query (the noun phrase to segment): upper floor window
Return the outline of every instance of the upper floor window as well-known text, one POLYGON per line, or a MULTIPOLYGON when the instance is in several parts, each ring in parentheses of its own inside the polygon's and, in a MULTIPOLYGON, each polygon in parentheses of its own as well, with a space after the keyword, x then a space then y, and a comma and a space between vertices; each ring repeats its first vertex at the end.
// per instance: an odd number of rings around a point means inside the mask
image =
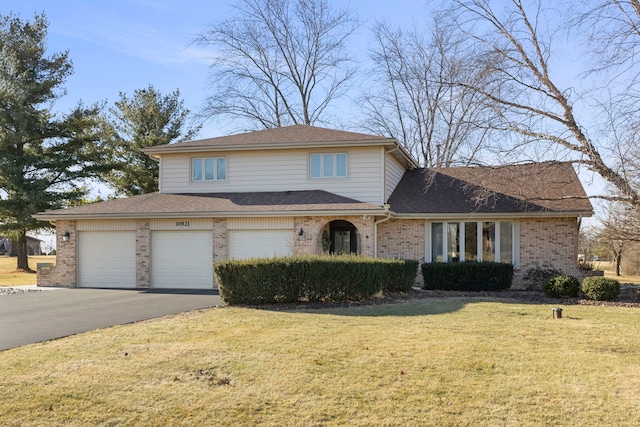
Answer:
POLYGON ((226 180, 226 158, 222 157, 208 157, 204 158, 192 158, 192 180, 196 182, 226 180))
POLYGON ((310 178, 340 178, 347 177, 347 153, 327 153, 325 154, 310 154, 310 178))

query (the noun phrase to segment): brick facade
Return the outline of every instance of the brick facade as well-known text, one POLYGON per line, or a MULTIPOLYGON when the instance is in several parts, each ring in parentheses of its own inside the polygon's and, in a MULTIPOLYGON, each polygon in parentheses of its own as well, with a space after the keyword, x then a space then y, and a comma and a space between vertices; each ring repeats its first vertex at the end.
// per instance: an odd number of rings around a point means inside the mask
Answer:
MULTIPOLYGON (((578 223, 576 218, 535 218, 518 220, 520 231, 519 237, 520 265, 515 271, 513 288, 522 288, 526 286, 522 279, 524 274, 528 268, 538 265, 544 268, 553 268, 580 278, 584 277, 585 273, 577 269, 578 223)), ((425 260, 425 220, 391 220, 378 224, 378 257, 391 258, 425 260)))
POLYGON ((56 265, 53 267, 47 267, 38 269, 37 274, 37 286, 52 286, 75 287, 77 284, 77 258, 76 254, 77 238, 76 221, 70 221, 60 220, 56 222, 56 265), (64 232, 68 232, 70 237, 68 242, 63 241, 64 232))
POLYGON ((363 218, 358 216, 348 216, 340 218, 330 217, 294 217, 294 229, 297 235, 298 230, 303 230, 304 234, 302 240, 296 239, 293 246, 293 254, 321 254, 324 252, 323 243, 323 235, 328 235, 330 222, 338 219, 347 221, 353 224, 356 228, 360 236, 361 246, 361 254, 372 257, 374 253, 374 244, 373 227, 374 221, 372 217, 367 217, 363 218))
POLYGON ((377 230, 378 246, 377 256, 383 258, 414 259, 423 262, 425 259, 425 220, 389 220, 379 224, 377 230))
MULTIPOLYGON (((553 268, 579 277, 583 276, 577 268, 577 248, 578 224, 576 218, 533 218, 519 220, 519 237, 520 265, 514 277, 514 288, 524 287, 522 277, 528 268, 538 265, 544 268, 553 268)), ((377 228, 377 256, 383 258, 416 259, 423 262, 425 258, 425 220, 392 220, 380 222, 377 228)), ((337 219, 349 221, 356 227, 360 236, 362 255, 374 257, 374 219, 370 217, 349 216, 340 218, 332 217, 294 217, 295 236, 301 228, 304 233, 302 239, 295 238, 292 247, 294 254, 323 254, 323 235, 328 235, 330 222, 337 219)), ((77 237, 76 222, 59 220, 57 224, 57 262, 55 267, 38 269, 38 286, 62 286, 73 287, 77 286, 77 237), (70 238, 68 242, 64 242, 62 236, 69 231, 70 238)), ((150 220, 144 219, 136 221, 136 288, 150 288, 150 220)), ((213 219, 212 239, 213 249, 213 263, 226 259, 228 255, 228 232, 226 219, 213 219)))
POLYGON ((515 272, 513 288, 521 288, 527 285, 521 280, 527 269, 537 266, 559 270, 564 273, 580 277, 585 276, 577 269, 578 239, 579 228, 577 218, 570 217, 568 218, 537 218, 520 220, 520 268, 515 272))

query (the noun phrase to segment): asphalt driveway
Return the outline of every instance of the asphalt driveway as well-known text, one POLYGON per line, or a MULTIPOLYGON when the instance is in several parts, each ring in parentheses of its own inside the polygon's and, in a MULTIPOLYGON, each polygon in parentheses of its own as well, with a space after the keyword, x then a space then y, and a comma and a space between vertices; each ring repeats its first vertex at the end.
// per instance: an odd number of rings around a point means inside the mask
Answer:
POLYGON ((178 313, 221 305, 222 303, 217 291, 151 290, 81 289, 57 289, 0 296, 0 351, 23 345, 53 339, 101 328, 155 318, 178 313))

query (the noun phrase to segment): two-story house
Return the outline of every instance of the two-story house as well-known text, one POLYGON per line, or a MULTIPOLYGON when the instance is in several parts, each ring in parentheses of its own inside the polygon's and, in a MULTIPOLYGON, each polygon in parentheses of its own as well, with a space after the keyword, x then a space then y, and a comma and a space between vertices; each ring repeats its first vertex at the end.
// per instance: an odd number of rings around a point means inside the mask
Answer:
POLYGON ((557 268, 569 273, 575 272, 579 219, 592 214, 592 208, 570 163, 543 163, 495 168, 482 167, 425 169, 394 139, 302 125, 147 148, 144 152, 160 163, 159 192, 41 213, 35 217, 55 223, 57 234, 57 266, 39 271, 38 284, 45 286, 144 288, 214 288, 213 262, 230 258, 266 257, 286 254, 355 253, 376 257, 408 258, 431 262, 454 262, 484 260, 513 263, 519 271, 536 264, 557 268))

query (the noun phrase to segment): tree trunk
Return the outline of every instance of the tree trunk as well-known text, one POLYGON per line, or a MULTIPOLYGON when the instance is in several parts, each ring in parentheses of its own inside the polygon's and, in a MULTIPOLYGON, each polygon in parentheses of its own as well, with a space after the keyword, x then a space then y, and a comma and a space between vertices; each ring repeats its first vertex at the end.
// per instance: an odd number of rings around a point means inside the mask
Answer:
POLYGON ((29 272, 33 272, 29 267, 28 263, 27 248, 27 241, 26 230, 22 230, 17 240, 17 269, 21 269, 29 272))
POLYGON ((620 274, 621 256, 621 252, 620 254, 616 254, 614 258, 615 266, 615 268, 616 276, 620 277, 618 276, 622 275, 620 274))

